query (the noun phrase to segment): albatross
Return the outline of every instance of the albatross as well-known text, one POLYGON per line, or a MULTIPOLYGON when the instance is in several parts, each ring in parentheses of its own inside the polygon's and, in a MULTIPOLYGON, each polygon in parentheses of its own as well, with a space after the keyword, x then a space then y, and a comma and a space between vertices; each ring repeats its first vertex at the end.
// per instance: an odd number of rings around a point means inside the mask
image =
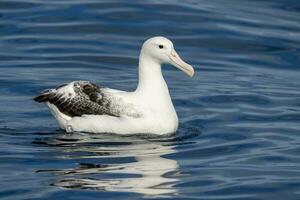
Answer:
POLYGON ((167 85, 162 74, 162 64, 170 64, 178 68, 191 77, 195 74, 193 67, 182 60, 175 50, 172 42, 164 37, 158 36, 146 40, 142 46, 139 58, 139 71, 138 84, 136 90, 131 92, 123 91, 100 86, 88 81, 76 81, 62 85, 54 89, 46 89, 33 99, 37 102, 45 102, 49 109, 61 128, 67 132, 111 133, 120 134, 154 134, 161 135, 175 133, 178 127, 178 118, 171 99, 167 85))

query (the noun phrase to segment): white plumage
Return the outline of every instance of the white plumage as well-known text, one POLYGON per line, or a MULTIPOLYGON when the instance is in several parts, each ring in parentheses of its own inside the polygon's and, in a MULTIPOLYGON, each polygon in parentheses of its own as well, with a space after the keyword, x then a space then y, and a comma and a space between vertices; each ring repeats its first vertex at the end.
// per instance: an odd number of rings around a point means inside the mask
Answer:
POLYGON ((168 88, 161 71, 161 64, 166 63, 171 64, 180 69, 189 75, 193 77, 194 71, 192 67, 180 59, 173 46, 171 41, 163 37, 155 37, 147 40, 143 45, 139 59, 139 82, 136 90, 132 92, 127 92, 101 87, 87 81, 76 81, 59 87, 55 89, 46 90, 36 97, 34 101, 41 102, 46 102, 51 112, 57 121, 60 127, 68 132, 79 131, 95 133, 136 134, 141 133, 159 134, 158 135, 173 133, 178 129, 178 118, 170 97, 168 88))

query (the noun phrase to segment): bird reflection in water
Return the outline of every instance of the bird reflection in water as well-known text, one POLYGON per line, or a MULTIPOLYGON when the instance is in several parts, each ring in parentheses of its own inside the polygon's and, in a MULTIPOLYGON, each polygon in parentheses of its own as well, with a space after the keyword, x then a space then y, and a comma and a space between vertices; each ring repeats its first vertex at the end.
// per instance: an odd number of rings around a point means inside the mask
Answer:
POLYGON ((77 162, 79 159, 80 164, 73 164, 77 167, 69 169, 62 169, 40 170, 37 172, 51 172, 55 174, 57 180, 52 185, 68 188, 102 190, 107 191, 130 192, 139 193, 148 196, 164 196, 175 195, 177 191, 173 186, 178 180, 180 174, 178 164, 176 160, 165 158, 166 155, 176 153, 174 147, 167 142, 157 141, 146 139, 108 135, 97 136, 86 134, 74 134, 70 135, 62 134, 60 136, 48 141, 47 144, 59 149, 59 160, 72 159, 77 162))

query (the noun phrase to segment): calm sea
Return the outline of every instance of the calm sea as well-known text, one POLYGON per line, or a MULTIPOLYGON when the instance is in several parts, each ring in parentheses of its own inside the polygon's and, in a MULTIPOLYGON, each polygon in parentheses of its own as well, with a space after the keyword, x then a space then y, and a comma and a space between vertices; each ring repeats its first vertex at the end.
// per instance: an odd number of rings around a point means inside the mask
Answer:
POLYGON ((0 200, 42 200, 139 199, 228 199, 249 199, 295 200, 300 198, 300 7, 299 0, 169 0, 129 1, 109 0, 105 1, 89 0, 0 0, 0 200), (180 128, 174 136, 156 138, 138 136, 128 137, 112 135, 67 134, 60 130, 45 106, 32 101, 33 96, 42 90, 75 80, 90 80, 100 85, 125 90, 133 90, 137 83, 137 68, 139 51, 144 39, 161 34, 171 39, 182 58, 195 66, 196 76, 191 79, 171 66, 164 66, 164 72, 180 121, 180 128))

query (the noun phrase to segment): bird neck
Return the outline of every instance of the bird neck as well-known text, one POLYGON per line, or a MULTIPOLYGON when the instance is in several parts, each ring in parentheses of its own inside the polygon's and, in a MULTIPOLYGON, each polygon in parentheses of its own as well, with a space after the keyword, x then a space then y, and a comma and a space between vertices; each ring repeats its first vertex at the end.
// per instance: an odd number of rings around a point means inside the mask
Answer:
POLYGON ((161 64, 156 60, 141 53, 139 63, 139 80, 137 88, 134 93, 137 98, 138 99, 153 112, 157 114, 157 120, 159 121, 161 120, 168 124, 173 125, 177 127, 178 120, 177 115, 170 96, 169 92, 168 87, 163 77, 161 69, 161 64), (169 123, 165 120, 169 119, 169 123))
POLYGON ((157 61, 142 53, 141 53, 139 61, 139 78, 138 85, 136 91, 137 92, 141 94, 147 94, 155 96, 157 98, 161 97, 157 95, 169 96, 169 93, 167 85, 163 77, 161 69, 161 64, 157 61))

